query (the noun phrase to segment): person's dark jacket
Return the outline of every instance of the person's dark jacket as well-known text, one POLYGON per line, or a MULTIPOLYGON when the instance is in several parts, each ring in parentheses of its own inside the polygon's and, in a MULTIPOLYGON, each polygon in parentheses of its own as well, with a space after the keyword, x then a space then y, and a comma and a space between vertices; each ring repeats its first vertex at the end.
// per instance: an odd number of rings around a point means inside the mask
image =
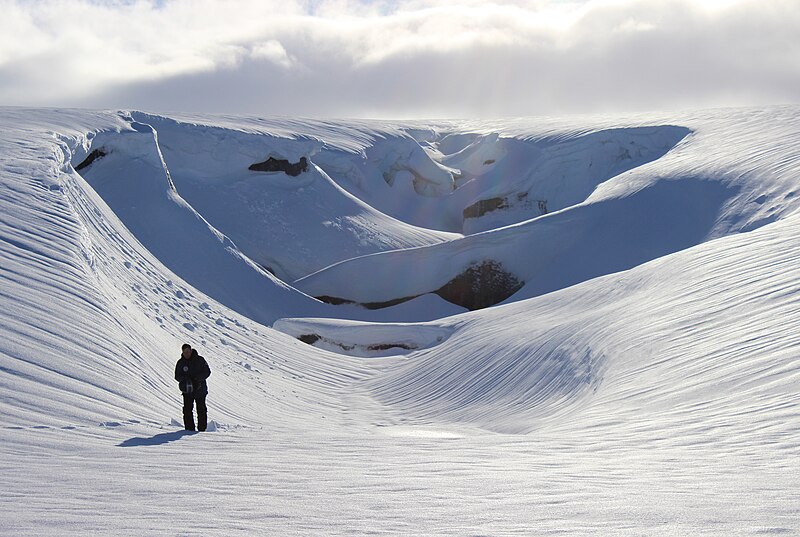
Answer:
POLYGON ((176 364, 175 373, 175 378, 179 383, 179 388, 185 393, 186 380, 191 380, 193 387, 193 392, 198 395, 206 395, 208 391, 206 380, 211 374, 211 370, 203 357, 199 355, 194 348, 189 359, 181 357, 176 364))

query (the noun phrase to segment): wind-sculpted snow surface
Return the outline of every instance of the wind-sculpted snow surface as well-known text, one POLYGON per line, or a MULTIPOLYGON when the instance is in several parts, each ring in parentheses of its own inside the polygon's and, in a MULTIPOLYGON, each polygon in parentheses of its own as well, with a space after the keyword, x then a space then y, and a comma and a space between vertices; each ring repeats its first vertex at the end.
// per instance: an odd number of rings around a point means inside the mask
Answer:
MULTIPOLYGON (((265 396, 275 401, 303 399, 313 392, 314 405, 325 404, 326 394, 293 386, 300 377, 310 381, 320 369, 294 363, 289 349, 305 347, 298 342, 276 353, 275 333, 231 310, 178 277, 136 239, 118 217, 124 218, 166 262, 191 263, 193 254, 200 257, 186 276, 210 278, 207 288, 229 290, 239 285, 253 296, 263 293, 262 312, 284 312, 302 300, 304 313, 318 303, 259 272, 233 250, 223 247, 225 240, 174 194, 160 163, 152 135, 145 126, 133 131, 125 118, 109 113, 8 109, 1 116, 9 128, 1 138, 2 220, 0 248, 3 306, 0 310, 0 413, 4 425, 25 428, 38 425, 70 428, 103 422, 160 424, 175 408, 172 369, 180 343, 189 340, 211 355, 217 388, 228 395, 217 406, 218 418, 235 422, 265 415, 262 405, 265 396), (138 158, 121 158, 127 164, 138 163, 136 187, 129 196, 107 197, 119 215, 71 168, 72 148, 86 133, 118 132, 114 139, 126 138, 122 145, 109 145, 110 153, 90 166, 115 166, 114 153, 139 150, 138 158), (273 377, 268 391, 264 377, 268 370, 273 377), (191 257, 181 261, 179 253, 191 257)), ((320 386, 350 380, 357 371, 337 362, 331 377, 318 379, 320 386)), ((116 192, 112 185, 97 185, 100 191, 116 192)), ((115 178, 123 181, 130 177, 123 173, 115 178)))
POLYGON ((380 401, 395 408, 399 416, 426 420, 462 421, 504 432, 568 431, 588 442, 600 442, 604 435, 643 435, 648 446, 687 445, 704 442, 742 449, 766 437, 795 451, 800 445, 795 383, 800 377, 796 356, 798 340, 794 326, 800 321, 798 271, 800 256, 800 218, 794 216, 763 230, 716 241, 622 273, 598 279, 535 299, 460 316, 439 324, 455 330, 446 341, 387 371, 384 377, 368 381, 380 401))
MULTIPOLYGON (((800 174, 800 108, 780 107, 658 116, 421 123, 334 122, 204 116, 165 118, 140 113, 0 108, 0 489, 0 533, 18 536, 151 534, 346 535, 371 533, 429 535, 800 535, 798 352, 800 345, 800 220, 797 191, 800 174), (247 181, 238 170, 271 157, 294 163, 307 156, 309 170, 293 177, 280 172, 251 172, 250 197, 263 185, 272 198, 306 189, 320 206, 305 231, 311 235, 338 210, 354 210, 366 220, 360 228, 320 239, 300 233, 298 248, 330 241, 324 252, 348 258, 359 235, 373 254, 336 264, 298 281, 301 288, 366 303, 416 297, 383 310, 320 303, 252 261, 259 248, 238 246, 257 233, 236 226, 259 221, 255 212, 240 220, 213 212, 205 187, 233 210, 234 185, 247 181), (401 224, 370 206, 369 198, 389 208, 400 184, 407 186, 403 202, 444 203, 451 211, 412 222, 456 223, 477 198, 456 199, 473 182, 492 186, 487 178, 525 153, 534 173, 490 192, 511 203, 472 219, 480 227, 496 215, 539 208, 514 206, 518 193, 545 182, 539 166, 566 165, 563 205, 527 220, 464 237, 401 224), (392 185, 370 172, 363 200, 328 165, 331 157, 359 165, 371 150, 388 151, 394 141, 412 152, 415 174, 453 179, 454 193, 414 190, 414 172, 397 169, 392 185), (180 432, 181 402, 172 374, 181 343, 197 346, 211 366, 208 433, 180 432), (473 266, 510 273, 525 285, 502 305, 466 312, 433 294, 473 266), (632 136, 642 152, 617 169, 612 162, 632 136), (606 170, 590 177, 578 174, 588 159, 606 170), (376 235, 359 234, 372 224, 381 228, 376 235), (611 137, 610 152, 596 145, 611 137), (395 240, 405 248, 387 253, 395 240)), ((264 251, 302 275, 310 258, 269 248, 264 251)), ((308 204, 299 203, 271 220, 264 232, 308 204)), ((290 247, 286 230, 277 230, 279 249, 290 247)))

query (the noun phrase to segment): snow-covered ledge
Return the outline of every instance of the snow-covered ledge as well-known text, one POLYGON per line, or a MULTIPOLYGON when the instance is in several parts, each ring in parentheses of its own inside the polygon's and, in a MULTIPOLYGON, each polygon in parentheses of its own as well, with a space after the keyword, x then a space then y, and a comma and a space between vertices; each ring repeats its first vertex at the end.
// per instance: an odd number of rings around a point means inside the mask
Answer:
POLYGON ((376 323, 331 319, 295 318, 285 318, 275 322, 272 328, 319 348, 346 355, 364 357, 375 357, 395 355, 436 346, 446 340, 453 333, 453 328, 432 324, 404 323, 376 323))

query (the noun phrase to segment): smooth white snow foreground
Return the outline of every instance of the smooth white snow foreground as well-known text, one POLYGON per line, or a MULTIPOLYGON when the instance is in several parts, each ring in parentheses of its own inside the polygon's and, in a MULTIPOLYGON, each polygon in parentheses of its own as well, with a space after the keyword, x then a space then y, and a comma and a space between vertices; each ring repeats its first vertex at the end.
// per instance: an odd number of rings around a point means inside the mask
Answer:
POLYGON ((187 436, 179 432, 127 426, 111 430, 96 428, 92 431, 17 431, 7 437, 1 468, 5 487, 2 497, 3 533, 9 535, 432 535, 709 535, 793 535, 797 533, 796 465, 778 461, 774 455, 731 454, 714 445, 659 448, 642 444, 633 450, 628 439, 612 438, 600 445, 574 438, 493 436, 417 435, 350 434, 309 429, 302 432, 239 429, 187 436), (14 453, 12 439, 23 436, 25 445, 37 444, 37 448, 25 454, 14 453))
MULTIPOLYGON (((800 109, 714 111, 682 116, 435 125, 347 124, 208 117, 158 121, 181 136, 161 140, 156 118, 138 113, 0 109, 0 486, 0 533, 11 535, 547 535, 800 535, 800 215, 796 214, 800 181, 800 109), (566 141, 566 159, 597 150, 588 132, 610 133, 615 155, 621 130, 670 126, 692 132, 661 156, 609 178, 581 200, 576 166, 562 184, 569 207, 519 222, 525 204, 504 217, 518 224, 462 238, 413 226, 451 223, 466 202, 458 196, 430 197, 464 172, 480 183, 498 168, 528 169, 516 141, 538 151, 566 141), (387 286, 400 291, 435 285, 477 251, 512 265, 552 268, 523 274, 527 284, 504 305, 468 313, 430 294, 383 311, 321 304, 262 270, 258 255, 278 257, 289 275, 314 270, 303 236, 325 228, 341 230, 315 245, 340 262, 306 280, 327 287, 345 265, 357 266, 353 288, 376 301, 387 286), (183 165, 193 135, 202 154, 227 140, 240 149, 262 136, 265 150, 294 161, 302 152, 352 172, 336 178, 321 167, 299 185, 273 173, 261 176, 276 199, 281 188, 308 188, 309 228, 285 228, 244 198, 241 217, 205 216, 202 182, 214 179, 183 165), (211 364, 209 407, 215 431, 189 435, 179 432, 180 401, 171 373, 182 342, 191 341, 211 364), (380 263, 393 256, 430 262, 417 273, 407 266, 402 281, 389 280, 380 263), (116 151, 77 174, 76 170, 97 139, 116 151), (383 194, 375 160, 358 161, 378 148, 394 185, 383 194), (401 211, 393 196, 428 209, 438 203, 447 218, 401 211), (575 239, 570 246, 524 242, 544 232, 575 239), (359 217, 351 228, 324 213, 335 208, 359 217), (644 237, 626 228, 619 207, 633 211, 644 237), (245 223, 264 226, 276 251, 268 250, 245 223), (327 348, 306 345, 294 338, 309 331, 327 348), (610 244, 623 261, 608 260, 601 245, 610 244), (383 254, 397 240, 410 250, 383 254), (657 226, 640 216, 650 210, 660 218, 657 226), (362 246, 372 255, 347 261, 362 246), (521 167, 499 160, 514 153, 521 167), (370 207, 382 203, 393 219, 370 207), (399 352, 394 343, 419 349, 399 352)), ((229 205, 256 192, 256 179, 235 168, 212 191, 229 205)), ((220 148, 218 170, 240 161, 220 148)))

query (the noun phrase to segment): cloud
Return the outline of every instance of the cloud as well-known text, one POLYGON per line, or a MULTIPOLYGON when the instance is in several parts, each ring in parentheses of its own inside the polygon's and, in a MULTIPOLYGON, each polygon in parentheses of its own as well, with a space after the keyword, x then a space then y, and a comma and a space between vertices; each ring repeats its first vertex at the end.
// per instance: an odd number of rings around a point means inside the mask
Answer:
POLYGON ((264 42, 257 42, 252 45, 250 52, 250 57, 255 59, 268 61, 282 66, 287 68, 291 68, 292 62, 283 46, 276 40, 272 39, 264 42))
POLYGON ((113 2, 50 0, 35 2, 0 0, 0 102, 6 104, 134 108, 316 116, 493 116, 800 102, 800 38, 800 5, 793 0, 662 0, 512 1, 495 3, 473 0, 391 0, 372 2, 352 0, 233 1, 184 0, 113 2))

